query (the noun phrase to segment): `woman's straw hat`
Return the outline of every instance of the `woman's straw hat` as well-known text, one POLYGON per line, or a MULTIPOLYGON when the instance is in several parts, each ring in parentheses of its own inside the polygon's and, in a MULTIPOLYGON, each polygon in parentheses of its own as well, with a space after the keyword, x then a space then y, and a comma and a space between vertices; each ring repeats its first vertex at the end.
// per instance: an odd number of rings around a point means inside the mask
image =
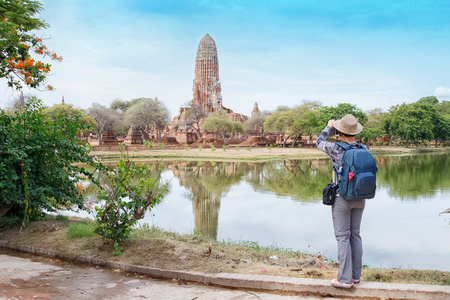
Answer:
POLYGON ((341 119, 336 121, 334 121, 333 126, 338 131, 344 134, 354 136, 352 135, 356 135, 362 131, 363 127, 357 120, 353 115, 349 114, 348 114, 341 119))

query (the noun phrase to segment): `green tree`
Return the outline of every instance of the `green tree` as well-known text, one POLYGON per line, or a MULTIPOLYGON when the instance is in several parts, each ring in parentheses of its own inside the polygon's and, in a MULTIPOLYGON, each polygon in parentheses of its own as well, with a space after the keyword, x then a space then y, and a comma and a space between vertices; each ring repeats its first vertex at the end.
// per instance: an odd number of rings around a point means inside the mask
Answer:
POLYGON ((389 109, 389 113, 382 118, 383 127, 390 137, 397 137, 406 140, 407 147, 410 142, 416 143, 420 140, 425 140, 429 141, 434 139, 435 122, 437 118, 437 114, 434 106, 417 102, 409 104, 404 103, 400 105, 393 106, 389 109))
MULTIPOLYGON (((6 78, 9 87, 21 89, 23 84, 32 88, 38 88, 43 86, 51 69, 51 64, 36 60, 32 57, 32 53, 37 56, 47 57, 51 60, 62 61, 62 57, 58 57, 56 53, 50 51, 43 43, 42 39, 31 33, 33 31, 39 30, 49 27, 44 21, 36 17, 43 8, 40 2, 32 0, 2 0, 0 3, 0 78, 6 78)), ((46 85, 45 89, 53 90, 52 85, 46 85)))
POLYGON ((312 136, 316 130, 318 126, 319 122, 319 111, 317 110, 307 110, 299 117, 301 118, 296 119, 294 125, 302 134, 307 135, 308 135, 310 140, 312 140, 312 136))
POLYGON ((161 132, 168 123, 169 121, 169 114, 168 110, 165 105, 156 99, 146 98, 139 98, 131 101, 132 105, 128 108, 125 114, 125 123, 131 126, 134 126, 143 130, 149 125, 153 125, 157 128, 158 132, 158 143, 161 143, 161 132))
POLYGON ((436 144, 437 147, 439 141, 442 141, 441 142, 450 140, 450 101, 442 101, 442 102, 435 104, 434 107, 437 113, 438 113, 438 117, 435 123, 435 128, 434 132, 436 144))
POLYGON ((433 133, 434 134, 435 144, 436 148, 438 146, 438 142, 441 142, 450 140, 450 117, 449 115, 437 114, 435 121, 433 133))
POLYGON ((287 139, 292 135, 292 131, 294 124, 294 120, 295 122, 294 116, 293 109, 286 106, 279 106, 265 121, 263 126, 265 131, 276 130, 286 135, 283 141, 283 147, 285 147, 287 139))
POLYGON ((435 105, 439 103, 439 100, 434 96, 426 96, 428 97, 423 97, 418 100, 417 102, 423 104, 435 105))
POLYGON ((76 135, 79 130, 85 129, 84 125, 80 125, 81 114, 70 119, 66 119, 60 115, 56 115, 54 119, 48 119, 44 116, 42 102, 34 98, 29 98, 24 111, 17 111, 12 117, 5 114, 4 110, 0 111, 0 221, 4 226, 9 222, 21 222, 25 226, 29 220, 35 219, 41 215, 44 210, 52 212, 62 208, 76 207, 80 209, 84 208, 83 198, 81 194, 83 187, 79 182, 87 177, 96 182, 89 171, 78 165, 83 164, 96 168, 103 169, 102 165, 94 161, 88 154, 89 150, 76 139, 76 135))
POLYGON ((119 99, 115 99, 110 105, 110 109, 117 111, 119 113, 125 113, 127 109, 131 106, 131 103, 132 102, 119 99))
POLYGON ((304 104, 290 108, 282 106, 277 108, 277 109, 271 116, 267 118, 264 124, 265 130, 276 130, 282 132, 285 136, 283 142, 283 147, 285 147, 286 141, 292 136, 294 136, 292 147, 294 147, 298 139, 303 134, 311 136, 318 121, 318 111, 312 108, 320 105, 316 102, 312 102, 304 101, 304 104))
POLYGON ((435 105, 436 110, 440 113, 447 116, 450 116, 450 101, 445 101, 445 100, 435 105))
POLYGON ((369 148, 371 140, 375 140, 379 137, 385 136, 385 132, 382 128, 382 118, 384 114, 381 108, 376 108, 367 112, 367 118, 368 118, 367 122, 364 126, 363 130, 357 137, 361 139, 364 144, 369 148))
POLYGON ((228 134, 239 133, 243 133, 244 129, 242 123, 238 122, 231 121, 227 112, 223 110, 220 110, 210 114, 205 120, 203 124, 203 129, 210 132, 215 132, 219 134, 223 140, 226 146, 226 139, 228 134))
POLYGON ((43 114, 46 116, 46 120, 50 120, 54 122, 59 119, 63 119, 68 121, 72 121, 76 119, 80 122, 80 124, 84 126, 88 129, 92 126, 93 128, 96 124, 94 118, 86 113, 86 111, 82 109, 74 108, 72 104, 59 103, 61 104, 56 104, 49 108, 43 110, 43 114))
POLYGON ((335 120, 341 119, 343 117, 348 114, 353 114, 364 127, 367 121, 367 115, 360 109, 353 105, 349 103, 340 103, 336 106, 325 106, 320 109, 320 117, 319 126, 317 127, 316 134, 320 134, 322 130, 327 124, 328 120, 334 119, 335 120))

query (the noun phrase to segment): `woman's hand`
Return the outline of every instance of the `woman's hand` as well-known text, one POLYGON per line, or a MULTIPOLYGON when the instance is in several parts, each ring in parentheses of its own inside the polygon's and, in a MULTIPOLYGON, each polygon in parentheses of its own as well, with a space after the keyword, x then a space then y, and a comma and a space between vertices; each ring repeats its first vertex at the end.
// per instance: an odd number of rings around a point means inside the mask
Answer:
POLYGON ((333 124, 335 120, 329 120, 327 126, 331 127, 332 128, 333 128, 333 124))

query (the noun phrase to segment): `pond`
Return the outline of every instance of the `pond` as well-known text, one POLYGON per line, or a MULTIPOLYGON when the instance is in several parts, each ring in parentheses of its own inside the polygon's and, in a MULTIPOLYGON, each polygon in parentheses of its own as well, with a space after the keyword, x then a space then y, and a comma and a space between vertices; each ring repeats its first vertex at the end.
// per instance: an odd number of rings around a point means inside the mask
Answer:
MULTIPOLYGON (((321 204, 321 191, 331 178, 331 164, 329 159, 312 159, 273 161, 256 163, 236 162, 202 162, 198 161, 164 162, 161 178, 169 182, 169 192, 161 203, 140 222, 158 226, 164 229, 181 233, 199 232, 217 240, 253 241, 263 246, 273 246, 311 253, 318 253, 337 261, 337 251, 331 218, 331 207, 321 204)), ((450 213, 439 214, 450 207, 450 154, 423 154, 410 156, 378 156, 377 193, 375 199, 367 200, 361 228, 364 250, 363 263, 371 268, 406 268, 450 271, 450 213)), ((90 188, 87 197, 95 195, 95 189, 90 188)))

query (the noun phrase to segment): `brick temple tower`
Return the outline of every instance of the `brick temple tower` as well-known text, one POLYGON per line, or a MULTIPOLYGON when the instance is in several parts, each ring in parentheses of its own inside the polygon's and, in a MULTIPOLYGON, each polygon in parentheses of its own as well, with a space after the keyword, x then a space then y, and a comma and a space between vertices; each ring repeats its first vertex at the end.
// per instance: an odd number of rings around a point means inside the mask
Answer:
POLYGON ((219 80, 219 69, 217 48, 215 42, 209 34, 206 34, 200 41, 198 47, 196 58, 195 71, 195 78, 193 82, 193 102, 207 108, 208 112, 213 112, 220 108, 224 108, 222 103, 221 86, 219 80))

